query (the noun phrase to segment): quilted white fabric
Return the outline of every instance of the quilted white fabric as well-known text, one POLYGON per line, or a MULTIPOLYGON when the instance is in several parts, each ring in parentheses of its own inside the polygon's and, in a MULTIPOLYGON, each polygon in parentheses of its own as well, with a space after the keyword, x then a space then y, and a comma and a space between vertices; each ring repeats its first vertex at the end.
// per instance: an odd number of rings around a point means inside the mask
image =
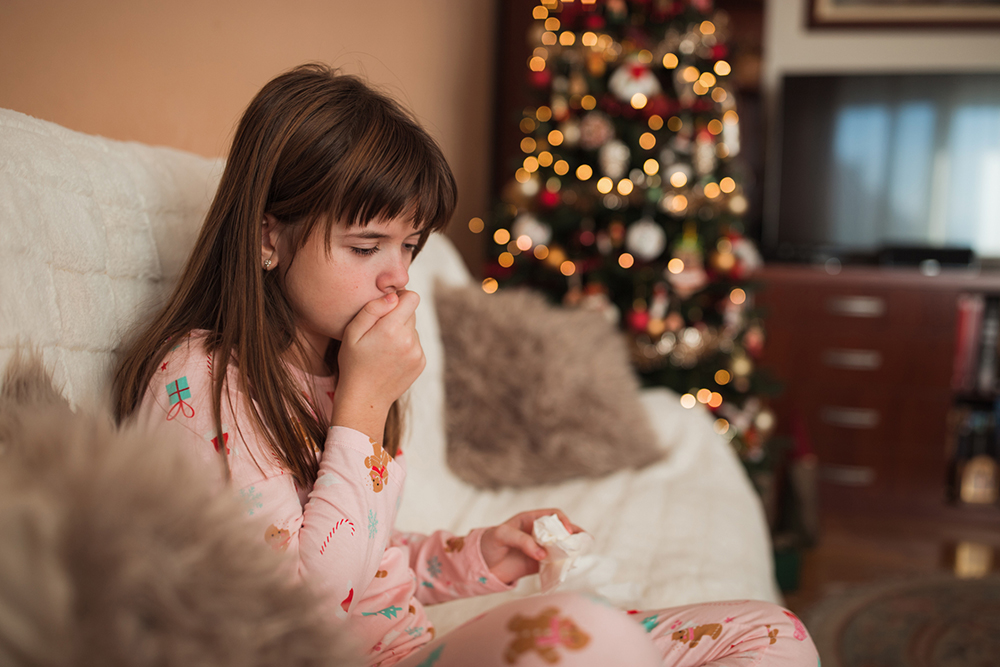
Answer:
MULTIPOLYGON (((0 366, 6 362, 18 340, 37 344, 73 404, 88 403, 107 387, 107 369, 116 343, 131 324, 145 315, 176 277, 195 238, 221 172, 222 163, 173 150, 85 135, 11 111, 0 109, 0 366)), ((621 472, 600 480, 578 481, 519 491, 481 491, 452 476, 445 463, 443 352, 432 299, 434 280, 466 285, 471 279, 459 255, 445 237, 433 237, 411 270, 411 287, 423 296, 417 323, 429 365, 410 392, 411 415, 406 443, 410 470, 397 528, 427 532, 443 527, 459 534, 473 527, 494 524, 520 511, 540 507, 560 507, 597 538, 594 551, 618 567, 609 582, 621 604, 646 609, 710 600, 748 598, 777 601, 767 532, 761 506, 732 451, 713 431, 706 411, 682 409, 675 395, 665 390, 645 391, 643 399, 668 455, 663 461, 638 472, 621 472)), ((516 592, 440 605, 430 611, 439 631, 446 631, 471 615, 531 589, 529 581, 516 592)))

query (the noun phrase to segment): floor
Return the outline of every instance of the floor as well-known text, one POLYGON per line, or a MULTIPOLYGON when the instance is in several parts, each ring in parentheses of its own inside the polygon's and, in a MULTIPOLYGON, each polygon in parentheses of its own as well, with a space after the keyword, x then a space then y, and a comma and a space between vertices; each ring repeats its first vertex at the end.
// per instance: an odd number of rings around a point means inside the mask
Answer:
POLYGON ((837 512, 827 508, 822 512, 820 536, 817 545, 803 552, 798 590, 785 593, 787 607, 801 615, 822 598, 857 584, 952 571, 964 577, 1000 572, 1000 506, 947 508, 905 516, 866 511, 837 512))

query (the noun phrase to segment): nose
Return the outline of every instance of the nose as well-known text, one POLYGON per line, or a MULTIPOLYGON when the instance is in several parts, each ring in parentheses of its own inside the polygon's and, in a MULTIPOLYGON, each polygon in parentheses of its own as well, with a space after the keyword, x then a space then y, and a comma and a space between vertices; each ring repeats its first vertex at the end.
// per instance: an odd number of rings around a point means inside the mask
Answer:
POLYGON ((408 270, 410 258, 404 252, 394 253, 387 264, 380 273, 376 283, 379 290, 385 293, 395 292, 404 289, 408 282, 408 270))

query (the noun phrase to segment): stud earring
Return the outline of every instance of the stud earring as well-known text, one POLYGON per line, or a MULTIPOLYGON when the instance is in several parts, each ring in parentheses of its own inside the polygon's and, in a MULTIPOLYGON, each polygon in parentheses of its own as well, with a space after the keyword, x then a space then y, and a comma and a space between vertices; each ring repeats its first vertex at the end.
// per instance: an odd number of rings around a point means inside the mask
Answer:
POLYGON ((264 268, 265 270, 269 270, 272 263, 272 259, 268 259, 264 261, 264 268))

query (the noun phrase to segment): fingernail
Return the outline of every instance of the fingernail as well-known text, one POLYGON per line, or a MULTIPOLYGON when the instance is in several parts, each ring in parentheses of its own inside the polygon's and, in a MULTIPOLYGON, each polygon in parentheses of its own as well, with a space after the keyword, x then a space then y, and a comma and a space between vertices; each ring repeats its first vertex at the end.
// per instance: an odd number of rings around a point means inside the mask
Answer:
POLYGON ((388 294, 384 297, 387 302, 388 303, 392 303, 397 300, 398 300, 398 295, 394 292, 388 294))

